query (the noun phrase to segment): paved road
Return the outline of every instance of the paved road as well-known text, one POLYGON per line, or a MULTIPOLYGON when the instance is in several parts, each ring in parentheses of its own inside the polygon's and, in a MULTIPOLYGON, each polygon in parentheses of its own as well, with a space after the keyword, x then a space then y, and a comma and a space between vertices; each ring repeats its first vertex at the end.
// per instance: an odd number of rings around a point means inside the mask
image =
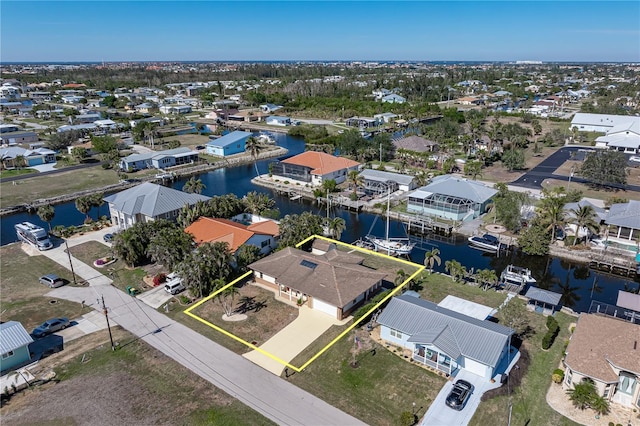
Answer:
MULTIPOLYGON (((109 319, 213 384, 278 424, 289 425, 365 425, 360 421, 337 409, 318 398, 261 368, 240 356, 202 336, 191 329, 169 318, 111 285, 111 280, 77 259, 72 258, 75 273, 90 283, 89 287, 82 288, 65 286, 52 290, 48 295, 77 302, 92 303, 102 296, 109 309, 109 319)), ((62 247, 59 246, 41 253, 68 269, 69 260, 62 247)), ((79 244, 87 239, 78 238, 67 241, 71 245, 79 244)))
MULTIPOLYGON (((571 156, 581 150, 586 150, 590 151, 594 150, 593 148, 577 146, 579 147, 564 147, 557 151, 518 179, 509 184, 532 189, 540 190, 544 181, 548 179, 553 179, 563 181, 569 183, 569 177, 553 174, 562 164, 571 158, 571 156)), ((612 186, 620 189, 634 191, 640 191, 640 185, 634 185, 616 186, 612 186)), ((590 181, 581 177, 573 176, 570 182, 589 184, 590 181)))

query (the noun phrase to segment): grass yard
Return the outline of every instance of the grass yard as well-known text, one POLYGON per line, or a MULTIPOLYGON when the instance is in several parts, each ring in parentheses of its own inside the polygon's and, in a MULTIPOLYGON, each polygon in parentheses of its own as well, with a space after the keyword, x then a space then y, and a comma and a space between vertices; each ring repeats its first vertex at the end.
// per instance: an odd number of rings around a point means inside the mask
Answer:
POLYGON ((35 169, 28 168, 25 168, 21 169, 16 169, 4 170, 0 171, 0 178, 6 178, 10 177, 23 175, 35 173, 39 172, 35 169))
MULTIPOLYGON (((201 305, 192 312, 202 318, 231 333, 257 346, 261 345, 297 318, 299 312, 297 308, 275 300, 273 292, 248 284, 243 284, 238 290, 231 305, 235 316, 246 315, 247 319, 239 321, 226 321, 221 318, 225 312, 219 298, 213 298, 201 305)), ((246 352, 251 349, 244 347, 246 352)))
MULTIPOLYGON (((359 330, 358 335, 364 348, 355 356, 359 367, 353 368, 350 364, 353 358, 354 332, 349 333, 312 363, 302 372, 291 375, 288 380, 332 405, 354 416, 371 425, 389 425, 400 424, 401 412, 412 411, 414 401, 419 416, 423 415, 445 382, 444 378, 421 368, 403 359, 366 337, 369 333, 359 330)), ((339 327, 335 325, 293 360, 292 365, 301 365, 343 331, 348 325, 339 327)))
POLYGON ((53 273, 70 282, 72 281, 71 272, 51 260, 43 255, 29 256, 21 248, 21 243, 13 243, 0 248, 0 296, 1 308, 0 321, 6 321, 13 320, 21 322, 28 331, 48 319, 54 317, 67 317, 71 319, 88 312, 89 308, 82 309, 79 304, 44 296, 50 291, 49 287, 38 282, 39 277, 48 274, 53 273))
POLYGON ((474 286, 467 284, 453 282, 451 278, 447 275, 436 273, 429 275, 428 272, 424 272, 423 288, 419 292, 422 298, 439 304, 448 294, 454 296, 491 307, 496 308, 502 304, 506 298, 506 294, 497 292, 493 290, 484 291, 478 286, 474 286))
POLYGON ((83 169, 62 172, 58 173, 53 176, 36 176, 18 181, 13 186, 12 182, 7 182, 0 184, 0 205, 4 208, 11 206, 29 203, 39 199, 44 199, 85 190, 102 187, 118 183, 119 179, 114 170, 105 170, 100 167, 92 167, 83 169))
POLYGON ((111 419, 119 424, 234 425, 269 425, 273 423, 259 414, 132 335, 116 327, 113 331, 116 341, 129 342, 115 352, 111 351, 106 331, 97 332, 66 345, 65 350, 41 361, 42 368, 54 368, 61 382, 34 387, 15 396, 0 411, 4 422, 15 424, 39 424, 58 425, 101 424, 111 419))
POLYGON ((143 279, 148 273, 142 268, 129 268, 122 260, 118 260, 114 263, 103 268, 96 268, 92 263, 99 258, 113 256, 111 248, 97 241, 89 241, 70 248, 71 253, 74 257, 105 275, 110 277, 110 272, 114 271, 114 285, 126 293, 126 286, 132 286, 140 290, 144 290, 143 283, 143 279))
POLYGON ((387 274, 385 280, 393 283, 399 270, 403 270, 406 274, 410 275, 416 272, 421 265, 412 266, 387 257, 365 252, 338 244, 337 249, 343 252, 347 252, 360 257, 364 258, 363 265, 374 270, 387 274))
MULTIPOLYGON (((557 368, 562 357, 565 343, 569 338, 569 324, 575 322, 575 318, 560 312, 555 315, 560 327, 560 332, 551 348, 547 351, 541 350, 541 342, 546 330, 545 322, 546 317, 527 310, 528 323, 535 332, 524 340, 523 347, 529 352, 530 364, 520 385, 512 390, 512 425, 553 425, 562 426, 575 425, 577 424, 556 412, 546 403, 546 394, 551 382, 552 371, 557 368)), ((491 398, 481 403, 470 423, 473 426, 481 426, 489 424, 507 424, 509 415, 508 410, 509 400, 506 395, 491 398)), ((519 299, 519 303, 526 303, 519 299)))

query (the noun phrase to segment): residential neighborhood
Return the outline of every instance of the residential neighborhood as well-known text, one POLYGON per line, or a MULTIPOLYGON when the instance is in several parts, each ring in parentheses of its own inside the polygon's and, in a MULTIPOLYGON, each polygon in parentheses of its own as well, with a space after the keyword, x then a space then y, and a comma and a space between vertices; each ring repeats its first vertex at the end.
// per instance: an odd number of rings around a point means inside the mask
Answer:
MULTIPOLYGON (((119 35, 106 44, 85 27, 86 12, 61 6, 51 17, 79 27, 74 39, 54 23, 51 37, 69 41, 68 54, 87 54, 78 48, 92 39, 91 52, 121 46, 122 60, 88 58, 50 60, 35 47, 22 47, 25 59, 0 62, 0 307, 0 417, 8 424, 108 424, 469 425, 494 424, 640 426, 640 57, 609 61, 594 51, 592 60, 517 58, 477 60, 376 60, 348 27, 339 48, 365 59, 328 59, 307 35, 286 39, 252 39, 253 50, 226 18, 229 5, 222 1, 215 12, 206 1, 198 14, 220 18, 211 47, 201 45, 202 58, 177 55, 176 45, 193 55, 186 31, 167 18, 184 5, 154 3, 108 6, 126 12, 122 22, 145 21, 124 31, 133 41, 151 21, 173 33, 159 56, 155 39, 144 43, 160 60, 145 59, 141 48, 126 47, 119 35), (237 60, 207 60, 206 50, 228 55, 237 53, 237 60), (309 53, 296 61, 300 42, 309 53)), ((251 3, 234 21, 271 32, 281 19, 251 3)), ((377 9, 359 12, 349 2, 342 6, 356 25, 377 9)), ((1 32, 10 52, 26 36, 1 32)), ((326 6, 311 2, 301 26, 326 6)), ((393 58, 382 39, 375 43, 381 57, 393 58)), ((480 22, 461 18, 461 34, 480 22)), ((18 19, 20 5, 9 6, 5 15, 18 19)), ((388 4, 380 3, 380 16, 393 18, 388 4)), ((337 41, 327 35, 327 48, 339 53, 337 41)), ((547 16, 566 16, 541 3, 547 16)), ((299 17, 298 3, 285 12, 299 17)), ((521 43, 523 55, 537 53, 521 43)))

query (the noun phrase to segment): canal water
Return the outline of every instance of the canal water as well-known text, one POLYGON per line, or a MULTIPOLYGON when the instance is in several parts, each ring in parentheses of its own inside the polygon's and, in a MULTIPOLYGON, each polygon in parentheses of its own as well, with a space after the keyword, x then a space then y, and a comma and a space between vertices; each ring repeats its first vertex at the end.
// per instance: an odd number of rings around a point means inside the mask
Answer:
MULTIPOLYGON (((435 236, 434 238, 418 240, 411 258, 414 262, 423 263, 425 251, 436 247, 440 250, 441 264, 433 269, 438 272, 445 272, 445 260, 456 259, 469 269, 492 268, 499 274, 509 263, 530 268, 540 287, 564 294, 566 305, 577 311, 587 311, 592 300, 615 304, 618 290, 637 289, 640 284, 632 280, 591 270, 586 265, 578 264, 551 257, 534 257, 512 252, 497 257, 469 247, 464 237, 447 238, 435 236)), ((252 184, 251 179, 256 176, 256 165, 251 164, 211 171, 199 176, 206 186, 202 194, 210 196, 233 193, 240 197, 251 191, 263 192, 275 199, 282 216, 310 211, 319 215, 326 215, 326 209, 308 200, 291 201, 287 196, 279 195, 270 190, 252 184)), ((332 208, 329 215, 341 217, 346 221, 346 228, 340 239, 350 243, 370 233, 379 236, 385 236, 385 220, 381 217, 366 213, 354 213, 338 208, 332 208)), ((4 245, 16 241, 14 225, 25 220, 47 227, 35 214, 22 213, 3 217, 1 223, 0 244, 4 245)), ((51 226, 81 224, 85 218, 75 207, 74 201, 55 206, 55 216, 51 226)), ((288 157, 304 151, 304 140, 282 134, 274 134, 277 144, 289 150, 288 157)), ((405 236, 404 227, 400 222, 391 221, 390 236, 405 236)), ((258 173, 268 173, 268 165, 271 160, 257 162, 258 173)), ((187 178, 173 182, 172 187, 181 190, 187 178)), ((106 204, 100 210, 100 215, 109 214, 106 204)), ((94 208, 89 214, 95 218, 99 212, 94 208)))

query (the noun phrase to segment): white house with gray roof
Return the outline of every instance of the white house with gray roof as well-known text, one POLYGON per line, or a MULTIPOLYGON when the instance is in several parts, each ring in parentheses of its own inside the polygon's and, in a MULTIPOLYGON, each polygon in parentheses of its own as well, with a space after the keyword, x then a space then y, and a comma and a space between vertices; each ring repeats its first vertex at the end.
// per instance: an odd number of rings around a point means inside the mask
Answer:
POLYGON ((164 169, 178 165, 191 164, 198 161, 198 153, 187 147, 181 147, 173 149, 139 154, 132 154, 120 160, 120 169, 130 172, 149 168, 164 169))
POLYGON ((640 237, 640 201, 632 200, 626 203, 612 204, 610 208, 605 220, 608 231, 608 240, 615 242, 627 247, 629 251, 636 252, 637 241, 640 237))
POLYGON ((367 195, 372 195, 386 194, 390 189, 393 193, 398 190, 405 192, 413 190, 416 186, 415 179, 413 176, 389 172, 371 169, 365 169, 360 174, 364 181, 363 184, 363 189, 367 195))
POLYGON ((431 183, 418 189, 409 195, 407 212, 445 218, 458 221, 465 221, 474 219, 485 213, 493 197, 498 191, 479 182, 469 180, 452 175, 443 175, 434 178, 431 183))
POLYGON ((442 307, 409 294, 392 298, 387 306, 377 319, 380 329, 380 337, 387 342, 412 350, 414 361, 425 364, 451 375, 457 374, 461 369, 489 380, 502 372, 514 354, 510 353, 510 342, 515 330, 496 323, 471 317, 442 307))
POLYGON ((103 199, 109 207, 112 224, 121 229, 125 229, 136 223, 153 221, 158 219, 175 220, 183 206, 187 205, 191 206, 200 201, 208 201, 210 197, 197 194, 192 194, 155 184, 146 182, 134 187, 108 196, 103 199))

